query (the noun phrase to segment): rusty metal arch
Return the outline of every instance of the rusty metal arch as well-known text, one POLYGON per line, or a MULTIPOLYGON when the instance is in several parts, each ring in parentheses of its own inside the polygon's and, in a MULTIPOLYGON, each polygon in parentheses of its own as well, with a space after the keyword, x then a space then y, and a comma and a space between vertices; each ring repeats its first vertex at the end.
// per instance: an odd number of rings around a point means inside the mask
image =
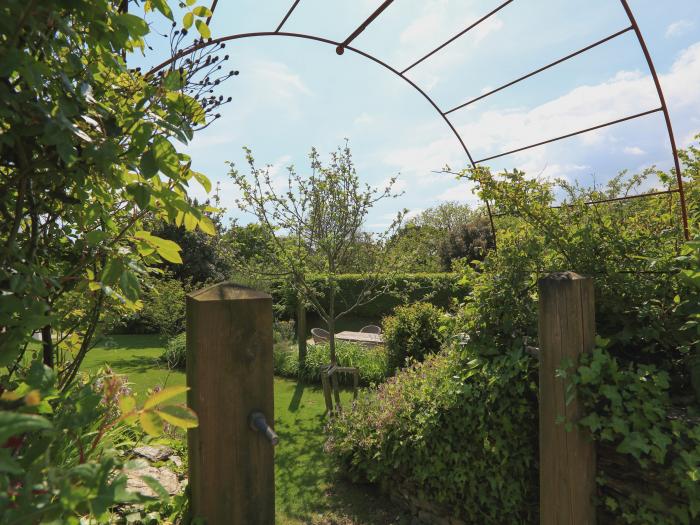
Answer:
MULTIPOLYGON (((337 55, 342 55, 347 50, 364 57, 377 64, 404 80, 430 104, 448 126, 459 142, 473 168, 484 162, 544 145, 599 129, 659 112, 663 113, 674 162, 677 188, 664 191, 587 203, 596 204, 633 198, 650 197, 666 194, 679 193, 682 225, 685 238, 689 240, 689 229, 684 188, 677 147, 670 116, 657 72, 641 31, 627 0, 619 0, 629 20, 630 25, 606 37, 490 91, 450 109, 443 111, 435 101, 419 86, 404 74, 515 1, 507 0, 485 15, 401 71, 369 53, 351 46, 351 42, 365 30, 395 0, 386 0, 347 38, 342 42, 304 33, 284 32, 282 28, 301 0, 295 0, 274 31, 240 33, 198 42, 182 50, 147 72, 146 76, 151 75, 200 49, 230 41, 256 37, 280 36, 310 40, 335 46, 337 55), (512 86, 608 42, 630 31, 634 31, 655 85, 660 106, 652 109, 587 128, 568 133, 536 143, 475 160, 466 145, 461 135, 449 118, 449 114, 512 86)), ((496 240, 496 232, 490 203, 485 200, 494 241, 496 240)), ((219 0, 213 0, 211 7, 212 16, 219 0)), ((206 22, 211 21, 211 15, 206 22)))

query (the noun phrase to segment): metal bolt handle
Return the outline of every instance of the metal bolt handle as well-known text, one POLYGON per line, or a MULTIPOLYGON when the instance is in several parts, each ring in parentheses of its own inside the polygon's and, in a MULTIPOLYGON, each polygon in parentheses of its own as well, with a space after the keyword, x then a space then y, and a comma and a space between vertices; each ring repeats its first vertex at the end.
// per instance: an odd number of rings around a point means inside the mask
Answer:
POLYGON ((254 430, 263 434, 274 447, 279 443, 279 437, 268 424, 265 415, 260 411, 252 411, 248 418, 249 426, 254 430))

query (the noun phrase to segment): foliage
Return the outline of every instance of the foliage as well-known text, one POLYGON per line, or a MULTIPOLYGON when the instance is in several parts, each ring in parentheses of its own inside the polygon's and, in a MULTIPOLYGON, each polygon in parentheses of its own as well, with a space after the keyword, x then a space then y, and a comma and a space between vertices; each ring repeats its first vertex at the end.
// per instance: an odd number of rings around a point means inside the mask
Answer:
MULTIPOLYGON (((360 344, 344 341, 337 341, 337 364, 342 367, 358 367, 360 385, 378 384, 387 377, 389 370, 387 363, 387 352, 383 346, 369 347, 360 344)), ((282 377, 297 378, 301 381, 313 384, 321 384, 320 367, 329 365, 330 351, 328 344, 308 345, 306 359, 300 373, 298 355, 289 346, 281 345, 275 345, 274 352, 274 366, 275 374, 282 377)), ((340 384, 352 385, 352 376, 348 374, 338 374, 340 384)))
MULTIPOLYGON (((0 398, 0 440, 4 445, 0 450, 0 510, 5 524, 42 522, 81 523, 81 516, 88 516, 100 522, 107 522, 111 507, 117 504, 143 502, 149 499, 127 491, 124 470, 138 467, 133 461, 124 461, 119 453, 131 449, 144 431, 151 436, 161 435, 165 423, 182 428, 196 427, 196 416, 186 407, 169 403, 173 397, 184 391, 187 387, 176 387, 159 391, 150 396, 140 409, 121 377, 109 372, 90 378, 82 378, 68 389, 58 390, 57 375, 52 369, 36 362, 22 383, 16 384, 12 390, 5 390, 0 398)), ((167 493, 156 480, 144 476, 144 480, 165 502, 169 499, 167 493)))
POLYGON ((700 486, 697 481, 700 474, 700 424, 689 421, 674 407, 669 394, 670 384, 669 374, 653 365, 629 364, 623 365, 603 348, 598 348, 591 354, 584 356, 580 365, 570 377, 569 390, 575 389, 583 405, 585 414, 577 423, 589 430, 595 440, 614 449, 617 453, 633 458, 631 465, 624 464, 623 471, 610 467, 599 470, 597 480, 602 489, 601 504, 606 512, 618 522, 633 524, 687 524, 696 522, 700 513, 700 486), (639 482, 630 484, 629 473, 637 470, 639 482))
MULTIPOLYGON (((377 320, 388 314, 400 305, 419 301, 428 302, 442 308, 449 308, 455 300, 463 300, 470 292, 470 284, 457 273, 390 273, 376 277, 384 293, 376 295, 372 300, 353 309, 352 314, 361 317, 377 320)), ((338 274, 336 278, 336 300, 342 309, 351 304, 365 286, 363 274, 338 274)), ((298 300, 294 288, 287 279, 281 279, 270 282, 270 291, 275 301, 286 316, 294 316, 298 300)), ((321 285, 325 277, 318 275, 309 275, 305 278, 313 286, 321 285)), ((323 300, 328 300, 324 295, 323 300)))
POLYGON ((538 494, 537 453, 536 386, 532 379, 533 361, 517 350, 490 360, 469 351, 460 355, 452 349, 427 357, 423 363, 415 363, 360 398, 353 409, 340 414, 330 422, 327 449, 343 471, 355 479, 387 483, 393 486, 416 486, 426 500, 443 505, 457 518, 472 523, 499 524, 505 522, 536 523, 538 494))
POLYGON ((179 280, 186 286, 198 285, 225 280, 231 270, 230 261, 231 255, 228 251, 228 245, 223 240, 224 229, 222 222, 224 211, 220 208, 218 193, 214 193, 214 199, 215 211, 210 211, 203 213, 210 221, 212 228, 205 232, 201 230, 188 230, 184 224, 178 225, 157 220, 150 228, 151 233, 159 237, 173 241, 181 248, 182 264, 176 264, 166 261, 163 265, 165 270, 179 280))
POLYGON ((184 370, 186 367, 187 359, 186 333, 183 332, 169 339, 164 353, 158 358, 159 362, 163 363, 170 369, 184 370))
POLYGON ((491 249, 490 230, 483 218, 483 210, 474 210, 467 205, 456 202, 445 202, 437 206, 428 208, 409 220, 390 240, 387 247, 390 253, 390 263, 403 271, 426 272, 452 271, 452 260, 461 257, 469 257, 482 260, 487 249, 491 249))
MULTIPOLYGON (((141 292, 141 280, 147 268, 165 261, 180 263, 180 247, 144 230, 144 219, 148 217, 207 232, 212 226, 205 207, 194 206, 186 197, 188 188, 195 182, 210 190, 207 177, 191 169, 190 158, 176 151, 174 140, 187 144, 220 104, 195 98, 201 87, 199 75, 207 74, 196 56, 178 61, 154 75, 127 66, 125 56, 138 51, 145 53, 151 10, 173 21, 173 14, 166 0, 144 2, 142 16, 126 10, 129 2, 106 0, 49 0, 38 2, 7 0, 0 8, 0 99, 4 100, 0 110, 0 216, 0 326, 0 364, 18 363, 34 330, 44 328, 44 361, 51 364, 59 354, 69 359, 60 366, 61 383, 67 385, 76 375, 81 361, 91 347, 106 309, 134 309, 141 292)), ((205 22, 196 15, 198 29, 207 31, 205 22)))
POLYGON ((488 252, 494 249, 493 235, 488 220, 482 217, 471 222, 458 225, 454 230, 450 231, 448 237, 439 245, 439 257, 443 271, 454 271, 454 261, 461 259, 465 259, 469 262, 477 260, 483 260, 488 252))
POLYGON ((387 317, 382 321, 383 335, 388 353, 389 367, 393 369, 401 367, 408 361, 423 361, 427 355, 435 353, 440 350, 443 340, 444 312, 431 304, 422 302, 396 308, 392 316, 387 317))
POLYGON ((290 321, 278 319, 273 320, 273 339, 274 343, 291 342, 295 339, 295 325, 294 321, 290 321))
POLYGON ((383 264, 383 243, 400 224, 404 213, 400 213, 385 232, 371 236, 361 230, 371 208, 379 201, 398 196, 392 193, 392 187, 396 179, 392 178, 382 191, 360 183, 348 144, 332 153, 328 166, 322 164, 319 153, 313 148, 310 154, 311 174, 307 177, 297 174, 293 166, 289 167, 284 191, 276 189, 268 168, 257 169, 250 150, 246 150, 251 177, 244 176, 232 166, 231 177, 243 196, 236 202, 240 210, 253 214, 264 230, 265 250, 253 261, 242 261, 252 274, 286 277, 297 294, 303 297, 327 324, 330 335, 330 352, 331 364, 336 362, 334 329, 336 320, 361 305, 368 302, 379 293, 377 275, 386 269, 383 264), (337 275, 345 271, 351 262, 357 265, 355 270, 365 276, 361 292, 342 310, 336 308, 337 275), (307 276, 315 273, 325 276, 323 286, 315 287, 307 280, 307 276))

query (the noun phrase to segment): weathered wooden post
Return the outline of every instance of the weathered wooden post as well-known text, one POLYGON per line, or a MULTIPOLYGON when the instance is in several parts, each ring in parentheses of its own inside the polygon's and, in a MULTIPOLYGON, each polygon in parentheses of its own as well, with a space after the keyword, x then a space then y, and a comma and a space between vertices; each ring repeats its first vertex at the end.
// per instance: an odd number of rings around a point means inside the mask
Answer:
POLYGON ((556 370, 565 367, 566 363, 577 364, 580 354, 593 350, 595 337, 594 293, 593 280, 570 272, 549 274, 539 281, 539 334, 540 354, 539 387, 540 481, 540 524, 545 525, 587 525, 595 523, 595 508, 594 504, 596 465, 594 444, 582 429, 575 427, 567 432, 563 423, 557 423, 558 416, 562 416, 568 421, 577 421, 580 416, 580 408, 575 397, 567 406, 564 380, 555 376, 556 370))
POLYGON ((268 294, 230 283, 222 283, 191 294, 187 298, 187 362, 188 404, 199 416, 199 427, 189 431, 189 480, 193 517, 203 517, 209 525, 269 525, 274 523, 274 458, 272 441, 276 442, 276 436, 261 417, 271 426, 273 419, 272 299, 268 294))

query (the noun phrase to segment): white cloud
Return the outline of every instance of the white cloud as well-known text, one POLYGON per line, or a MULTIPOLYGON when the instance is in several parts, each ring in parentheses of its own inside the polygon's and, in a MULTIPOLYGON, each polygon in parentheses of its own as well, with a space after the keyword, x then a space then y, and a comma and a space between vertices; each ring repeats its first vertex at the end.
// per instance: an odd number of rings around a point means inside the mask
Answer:
MULTIPOLYGON (((581 86, 548 102, 532 108, 511 108, 476 112, 459 111, 451 115, 475 160, 658 107, 659 101, 650 75, 637 71, 621 71, 602 83, 581 86)), ((587 181, 586 177, 611 175, 625 165, 626 160, 621 153, 638 157, 641 164, 650 165, 662 158, 669 164, 671 159, 661 113, 657 113, 625 124, 615 125, 569 139, 524 151, 489 162, 496 169, 518 167, 534 177, 587 181)), ((448 163, 456 171, 467 165, 464 153, 453 135, 444 132, 434 122, 413 128, 415 143, 410 146, 386 151, 380 159, 384 164, 399 168, 409 182, 409 187, 427 192, 434 188, 447 187, 446 175, 431 173, 448 163)), ((671 112, 679 117, 674 123, 681 145, 688 145, 693 134, 687 127, 700 128, 700 41, 683 51, 669 71, 660 77, 671 112)), ((461 182, 436 195, 441 200, 475 198, 461 182)))
POLYGON ((467 181, 463 181, 458 184, 449 188, 438 195, 437 199, 440 201, 456 201, 476 207, 481 204, 480 198, 478 196, 474 191, 474 185, 467 181))
POLYGON ((292 72, 286 64, 280 62, 266 61, 261 61, 254 64, 252 71, 256 85, 266 90, 270 91, 279 98, 288 100, 294 98, 299 95, 311 95, 312 93, 302 80, 298 74, 292 72))
POLYGON ((365 112, 363 112, 354 119, 354 124, 359 126, 371 124, 375 122, 375 118, 371 115, 365 112))
POLYGON ((672 23, 667 27, 665 34, 666 38, 670 38, 679 37, 687 33, 688 30, 694 27, 694 23, 689 20, 682 19, 672 23))

